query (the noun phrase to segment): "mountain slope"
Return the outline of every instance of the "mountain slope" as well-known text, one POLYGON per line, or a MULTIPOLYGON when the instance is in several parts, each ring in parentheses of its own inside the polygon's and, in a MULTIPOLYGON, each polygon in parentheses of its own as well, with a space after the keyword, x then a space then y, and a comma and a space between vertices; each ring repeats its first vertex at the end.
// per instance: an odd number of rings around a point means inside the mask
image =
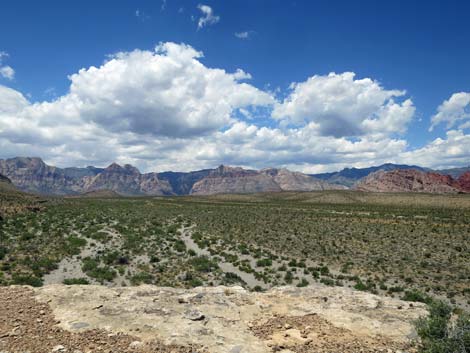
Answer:
POLYGON ((216 169, 211 172, 205 177, 194 184, 190 194, 197 195, 206 195, 226 193, 245 193, 268 192, 291 191, 309 191, 339 189, 344 189, 344 187, 330 184, 326 182, 298 172, 292 172, 285 169, 264 169, 260 171, 229 167, 221 165, 216 169))
POLYGON ((0 173, 8 177, 16 187, 23 191, 44 194, 68 194, 80 191, 80 187, 74 178, 67 176, 62 169, 46 165, 40 158, 18 157, 0 161, 0 173))
POLYGON ((128 164, 121 166, 115 163, 113 163, 102 171, 101 173, 91 177, 87 176, 83 178, 83 191, 110 190, 123 195, 169 195, 173 194, 170 183, 164 181, 160 181, 156 173, 141 174, 138 169, 128 164))
POLYGON ((141 174, 135 167, 128 165, 122 167, 115 163, 104 169, 92 167, 82 168, 67 168, 63 169, 47 165, 40 158, 18 157, 0 161, 0 173, 10 178, 14 185, 23 191, 43 194, 62 195, 75 195, 98 190, 111 190, 124 195, 168 195, 173 194, 171 186, 167 181, 160 181, 156 173, 141 174))
POLYGON ((157 173, 159 179, 166 181, 170 184, 174 193, 178 195, 185 195, 189 194, 194 184, 205 177, 208 176, 212 169, 207 169, 203 170, 197 171, 192 171, 187 173, 183 172, 173 172, 169 171, 167 172, 157 173))
POLYGON ((327 173, 313 174, 310 176, 323 180, 327 181, 331 183, 342 185, 350 187, 354 185, 357 181, 367 176, 372 173, 376 172, 380 170, 387 171, 398 169, 413 169, 422 171, 426 171, 428 169, 413 165, 406 165, 387 163, 382 165, 365 168, 346 168, 340 171, 327 173))
POLYGON ((277 192, 282 190, 274 180, 269 176, 254 170, 247 170, 240 168, 228 167, 222 165, 212 171, 205 177, 194 184, 189 194, 198 195, 205 195, 225 193, 244 193, 267 192, 277 192))
POLYGON ((10 179, 0 174, 0 221, 5 216, 23 212, 27 210, 32 211, 37 211, 41 209, 40 203, 43 203, 37 196, 28 194, 20 191, 13 185, 10 179))
MULTIPOLYGON (((356 184, 355 189, 362 191, 383 192, 413 192, 436 193, 458 193, 468 191, 461 184, 459 180, 456 180, 450 176, 432 172, 426 172, 410 169, 406 170, 395 170, 387 172, 382 170, 371 174, 361 180, 356 184)), ((462 184, 467 181, 466 177, 463 177, 462 184)))
POLYGON ((458 178, 464 174, 468 172, 470 172, 470 166, 466 167, 460 168, 454 168, 437 170, 435 171, 441 174, 448 175, 452 176, 454 178, 458 178))

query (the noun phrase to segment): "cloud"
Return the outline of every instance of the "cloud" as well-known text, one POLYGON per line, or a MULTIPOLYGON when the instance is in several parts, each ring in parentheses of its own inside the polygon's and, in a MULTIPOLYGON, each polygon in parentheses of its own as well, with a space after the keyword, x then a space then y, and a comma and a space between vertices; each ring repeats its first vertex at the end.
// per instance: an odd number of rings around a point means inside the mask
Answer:
POLYGON ((157 46, 154 51, 136 51, 117 53, 100 67, 90 67, 70 76, 71 84, 69 93, 52 102, 39 103, 29 108, 29 114, 36 116, 44 123, 53 124, 58 120, 81 121, 98 125, 112 132, 128 132, 158 136, 181 137, 185 136, 204 135, 226 126, 231 120, 235 110, 253 105, 270 105, 275 101, 270 95, 242 81, 249 79, 250 75, 240 70, 233 73, 206 67, 198 60, 203 54, 184 44, 164 43, 157 46))
POLYGON ((189 45, 163 42, 153 50, 137 50, 114 54, 100 65, 84 68, 70 76, 70 88, 66 94, 52 100, 33 103, 17 90, 0 85, 0 157, 23 155, 39 155, 49 163, 61 166, 106 165, 114 161, 133 164, 143 171, 188 170, 213 167, 221 163, 257 168, 273 166, 314 173, 350 167, 361 167, 389 162, 420 164, 430 167, 468 164, 470 157, 470 137, 460 129, 449 131, 445 137, 436 139, 421 148, 411 150, 407 140, 397 133, 405 131, 415 109, 411 100, 400 90, 388 90, 372 79, 356 79, 353 73, 332 74, 325 76, 313 76, 300 83, 293 84, 285 99, 277 101, 272 94, 249 83, 251 75, 240 69, 232 72, 203 65, 203 54, 189 45))
POLYGON ((15 75, 15 71, 14 70, 11 66, 5 65, 3 65, 3 63, 4 59, 8 58, 9 54, 3 51, 1 51, 0 54, 0 76, 9 80, 13 80, 15 75))
MULTIPOLYGON (((437 109, 437 113, 432 117, 431 121, 431 125, 429 130, 431 131, 438 125, 445 122, 448 129, 454 127, 457 122, 463 120, 470 118, 470 93, 461 92, 459 93, 454 93, 449 99, 444 101, 437 109)), ((463 124, 460 128, 469 128, 469 122, 463 124)))
POLYGON ((7 114, 16 114, 22 110, 29 105, 28 100, 19 92, 10 88, 0 85, 0 116, 3 116, 7 114))
POLYGON ((436 168, 445 168, 459 166, 466 166, 470 165, 470 135, 466 134, 460 130, 448 130, 445 138, 437 138, 421 148, 411 151, 406 151, 400 155, 401 160, 406 163, 419 164, 436 168))
POLYGON ((341 74, 331 73, 325 76, 315 75, 303 82, 291 84, 291 92, 282 103, 277 104, 273 112, 273 118, 290 124, 299 125, 311 122, 316 124, 320 134, 338 137, 346 137, 361 136, 372 133, 383 133, 387 134, 396 132, 403 133, 414 114, 415 109, 411 100, 407 99, 401 102, 396 100, 405 96, 405 91, 397 90, 386 90, 376 81, 369 78, 355 79, 355 73, 346 72, 341 74))
POLYGON ((241 32, 236 32, 235 31, 234 36, 240 39, 249 39, 252 33, 252 31, 245 31, 241 32))
POLYGON ((135 13, 135 17, 136 17, 143 22, 144 22, 152 18, 143 11, 139 9, 136 9, 134 15, 135 13))
POLYGON ((201 4, 199 4, 197 8, 202 12, 202 16, 199 18, 198 23, 198 29, 201 29, 206 26, 215 24, 219 22, 221 17, 214 15, 213 9, 210 6, 201 4))

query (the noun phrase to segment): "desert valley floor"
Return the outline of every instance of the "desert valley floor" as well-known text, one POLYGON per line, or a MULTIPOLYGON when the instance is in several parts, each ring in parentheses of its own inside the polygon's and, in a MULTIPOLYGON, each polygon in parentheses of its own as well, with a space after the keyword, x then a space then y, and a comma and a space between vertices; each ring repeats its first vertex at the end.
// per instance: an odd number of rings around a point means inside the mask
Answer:
MULTIPOLYGON (((469 195, 385 194, 349 191, 294 192, 235 195, 168 197, 117 197, 102 192, 84 197, 39 197, 11 191, 2 193, 3 219, 0 226, 0 285, 25 285, 45 288, 2 290, 2 299, 24 300, 33 309, 38 299, 48 295, 47 303, 55 302, 55 318, 68 300, 102 291, 104 297, 125 294, 130 298, 155 297, 157 288, 172 287, 180 292, 164 292, 167 297, 184 297, 183 303, 196 301, 212 291, 219 296, 234 287, 237 294, 228 300, 243 308, 252 299, 257 303, 269 297, 270 317, 253 315, 252 320, 278 320, 270 331, 246 322, 244 327, 266 344, 296 325, 305 331, 305 327, 328 325, 347 330, 347 323, 331 317, 330 309, 344 310, 359 295, 372 296, 360 300, 375 301, 369 315, 382 323, 409 307, 417 309, 399 323, 409 328, 422 312, 418 303, 408 306, 408 302, 427 302, 429 298, 442 300, 460 311, 468 310, 470 303, 470 255, 468 237, 470 233, 470 199, 469 195), (288 315, 289 311, 273 308, 272 295, 300 296, 302 301, 313 287, 317 293, 331 293, 315 297, 333 307, 318 306, 302 312, 300 323, 288 315), (381 304, 376 303, 391 303, 389 314, 377 314, 381 304), (310 315, 323 313, 324 323, 313 321, 307 325, 310 315), (151 286, 140 294, 138 286, 151 286), (276 292, 277 288, 288 288, 283 292, 276 292)), ((386 348, 384 329, 376 346, 363 342, 348 351, 378 352, 386 348)), ((207 304, 205 316, 189 304, 180 315, 192 317, 197 324, 214 308, 207 304)), ((104 315, 129 320, 113 300, 104 315)), ((138 303, 131 300, 139 310, 171 310, 169 304, 150 309, 139 299, 138 303)), ((300 352, 324 352, 318 347, 299 345, 289 351, 300 352)), ((11 321, 0 325, 7 334, 0 342, 10 345, 11 321)), ((138 330, 120 338, 127 345, 142 336, 138 330)), ((186 352, 187 346, 178 348, 177 342, 167 338, 164 350, 176 343, 175 352, 186 352)), ((98 331, 107 327, 104 322, 92 324, 89 317, 82 320, 98 331)), ((196 339, 196 347, 203 347, 206 341, 196 339)), ((33 315, 30 319, 38 323, 42 318, 33 315)), ((57 322, 73 322, 82 322, 61 318, 57 322)), ((190 336, 194 325, 185 333, 190 336)), ((83 304, 74 301, 71 307, 83 304)), ((103 304, 96 301, 99 310, 103 304)))

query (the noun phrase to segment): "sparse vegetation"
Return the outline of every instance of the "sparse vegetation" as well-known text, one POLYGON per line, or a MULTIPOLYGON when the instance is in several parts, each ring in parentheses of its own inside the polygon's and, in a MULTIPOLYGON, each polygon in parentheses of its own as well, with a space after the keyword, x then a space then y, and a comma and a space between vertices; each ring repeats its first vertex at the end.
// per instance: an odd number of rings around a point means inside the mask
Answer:
POLYGON ((466 309, 470 301, 468 286, 470 267, 470 251, 467 238, 470 233, 470 197, 463 195, 449 195, 385 194, 381 195, 334 191, 323 192, 246 195, 224 195, 208 197, 150 198, 82 198, 48 200, 41 212, 22 212, 8 215, 0 223, 0 284, 22 284, 41 285, 49 272, 60 274, 61 282, 75 283, 77 279, 95 283, 126 285, 152 283, 157 285, 191 287, 202 285, 241 285, 253 290, 288 284, 302 286, 316 282, 331 286, 340 285, 415 301, 425 301, 437 297, 466 309), (80 272, 64 270, 61 260, 75 258, 80 272))

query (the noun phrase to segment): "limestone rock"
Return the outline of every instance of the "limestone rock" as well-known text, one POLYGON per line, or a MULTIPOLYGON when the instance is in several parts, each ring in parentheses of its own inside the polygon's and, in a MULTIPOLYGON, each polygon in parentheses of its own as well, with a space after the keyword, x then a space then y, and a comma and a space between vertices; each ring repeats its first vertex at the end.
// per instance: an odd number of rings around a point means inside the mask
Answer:
POLYGON ((198 345, 213 353, 267 353, 273 350, 299 351, 299 347, 311 347, 302 352, 313 352, 322 347, 337 347, 337 351, 360 352, 354 346, 369 351, 389 348, 407 350, 410 338, 415 336, 413 322, 419 317, 427 314, 424 304, 418 303, 409 304, 393 298, 379 296, 342 287, 331 287, 315 284, 306 288, 288 287, 278 287, 263 293, 249 292, 239 287, 200 287, 188 290, 150 286, 112 288, 100 286, 74 286, 52 285, 34 289, 36 300, 49 304, 62 329, 73 332, 82 332, 84 328, 78 329, 75 322, 86 322, 88 330, 99 329, 133 335, 144 343, 157 339, 164 344, 198 345), (101 310, 93 309, 100 305, 104 305, 101 310))

